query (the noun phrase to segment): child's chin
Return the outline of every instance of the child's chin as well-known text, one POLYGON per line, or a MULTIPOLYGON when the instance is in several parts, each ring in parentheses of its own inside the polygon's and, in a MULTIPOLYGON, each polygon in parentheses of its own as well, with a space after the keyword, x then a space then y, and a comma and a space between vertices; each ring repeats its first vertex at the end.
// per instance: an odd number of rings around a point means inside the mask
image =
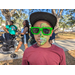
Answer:
POLYGON ((38 43, 36 43, 40 46, 44 45, 45 44, 38 43))
POLYGON ((38 46, 42 46, 40 45, 42 44, 38 43, 37 42, 38 46))

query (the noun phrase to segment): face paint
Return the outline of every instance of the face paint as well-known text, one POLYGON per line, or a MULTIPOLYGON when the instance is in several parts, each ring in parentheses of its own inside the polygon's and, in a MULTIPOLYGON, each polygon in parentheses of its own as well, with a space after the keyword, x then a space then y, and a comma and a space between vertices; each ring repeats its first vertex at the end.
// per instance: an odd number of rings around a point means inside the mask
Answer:
POLYGON ((40 43, 41 45, 45 44, 45 43, 47 40, 44 36, 40 30, 40 38, 41 42, 40 43))
MULTIPOLYGON (((40 44, 43 45, 49 40, 50 36, 43 35, 41 31, 40 32, 40 40, 41 40, 40 44)), ((47 24, 43 23, 41 24, 41 28, 44 27, 49 27, 47 24)))

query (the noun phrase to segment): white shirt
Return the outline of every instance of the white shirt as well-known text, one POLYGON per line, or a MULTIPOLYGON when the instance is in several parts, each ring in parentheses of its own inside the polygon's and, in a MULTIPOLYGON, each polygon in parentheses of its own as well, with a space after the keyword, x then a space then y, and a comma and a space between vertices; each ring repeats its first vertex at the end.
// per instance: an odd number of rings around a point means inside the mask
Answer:
MULTIPOLYGON (((21 29, 21 33, 23 33, 23 32, 25 28, 25 27, 21 29)), ((24 34, 24 38, 26 38, 26 34, 24 34)), ((26 33, 28 33, 27 31, 26 33)))

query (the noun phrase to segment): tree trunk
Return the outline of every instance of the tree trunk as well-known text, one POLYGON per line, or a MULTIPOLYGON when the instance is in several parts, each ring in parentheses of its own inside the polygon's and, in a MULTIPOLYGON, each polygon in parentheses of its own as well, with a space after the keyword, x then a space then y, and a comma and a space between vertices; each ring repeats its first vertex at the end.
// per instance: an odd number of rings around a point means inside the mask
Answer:
POLYGON ((63 33, 65 28, 66 27, 63 27, 63 33))
POLYGON ((57 23, 54 29, 54 31, 57 35, 59 31, 59 21, 61 17, 63 10, 64 9, 60 9, 60 13, 58 8, 58 12, 56 14, 56 9, 52 9, 52 13, 57 17, 57 23))
POLYGON ((6 25, 9 25, 10 20, 11 22, 11 17, 9 16, 4 17, 6 18, 6 25))
POLYGON ((54 29, 54 32, 57 34, 59 31, 59 22, 60 18, 57 18, 57 23, 54 29))
POLYGON ((6 20, 6 25, 8 25, 10 20, 11 20, 12 15, 13 15, 16 10, 17 9, 14 9, 10 11, 8 10, 10 9, 1 9, 2 14, 5 16, 6 20))

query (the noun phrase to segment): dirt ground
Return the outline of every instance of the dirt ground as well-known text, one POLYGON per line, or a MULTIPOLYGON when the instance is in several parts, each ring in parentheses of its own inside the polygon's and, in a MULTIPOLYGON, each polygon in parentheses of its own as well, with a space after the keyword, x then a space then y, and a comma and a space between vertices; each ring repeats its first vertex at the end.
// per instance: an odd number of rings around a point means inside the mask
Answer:
POLYGON ((66 64, 69 65, 75 65, 75 50, 71 50, 73 51, 67 51, 65 52, 66 58, 66 64))
MULTIPOLYGON (((75 50, 70 51, 72 50, 68 51, 65 51, 66 60, 66 64, 69 65, 75 65, 75 50)), ((69 33, 66 32, 64 33, 59 33, 58 36, 57 35, 55 40, 62 40, 71 39, 75 39, 75 32, 69 32, 71 33, 67 32, 69 33)), ((22 59, 15 59, 13 60, 1 61, 0 60, 0 65, 21 65, 22 63, 22 59)))
POLYGON ((22 63, 22 59, 15 59, 13 60, 12 60, 0 61, 0 65, 21 65, 22 63))

